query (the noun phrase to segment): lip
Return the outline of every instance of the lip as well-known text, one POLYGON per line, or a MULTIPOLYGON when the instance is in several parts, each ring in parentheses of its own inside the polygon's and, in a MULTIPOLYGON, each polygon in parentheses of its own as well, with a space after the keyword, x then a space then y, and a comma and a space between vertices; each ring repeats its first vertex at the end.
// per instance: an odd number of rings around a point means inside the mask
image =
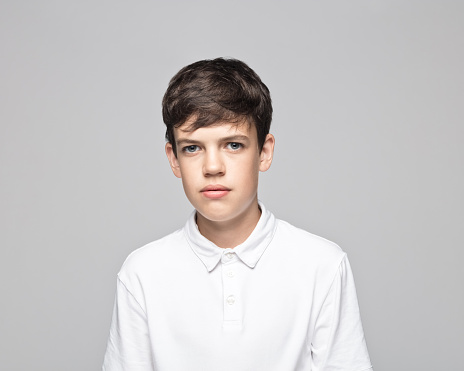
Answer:
POLYGON ((223 197, 227 195, 230 191, 230 189, 224 186, 217 184, 215 185, 209 185, 202 188, 200 192, 206 197, 212 199, 218 199, 223 197))

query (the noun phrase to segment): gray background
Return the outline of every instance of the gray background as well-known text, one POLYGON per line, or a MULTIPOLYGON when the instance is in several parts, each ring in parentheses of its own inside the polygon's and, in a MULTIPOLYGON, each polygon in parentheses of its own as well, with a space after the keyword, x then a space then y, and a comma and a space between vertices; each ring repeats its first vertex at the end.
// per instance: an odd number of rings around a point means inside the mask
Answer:
POLYGON ((275 110, 272 131, 277 139, 275 160, 269 172, 261 175, 260 198, 281 219, 337 242, 349 255, 354 270, 367 340, 375 370, 458 370, 462 365, 464 296, 462 272, 463 188, 464 5, 459 1, 113 1, 2 1, 0 5, 0 157, 1 173, 0 218, 1 231, 0 282, 1 286, 0 370, 99 370, 102 361, 111 318, 116 274, 129 252, 182 226, 191 210, 178 179, 173 176, 164 155, 164 128, 160 112, 161 98, 171 76, 184 65, 200 59, 229 56, 242 59, 258 72, 272 92, 275 110))

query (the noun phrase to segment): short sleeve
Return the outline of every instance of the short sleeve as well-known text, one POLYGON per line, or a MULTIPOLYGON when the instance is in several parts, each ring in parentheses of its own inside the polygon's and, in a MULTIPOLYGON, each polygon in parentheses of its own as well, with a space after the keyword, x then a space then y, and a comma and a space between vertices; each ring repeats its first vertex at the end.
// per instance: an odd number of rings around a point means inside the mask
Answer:
POLYGON ((118 277, 117 289, 112 321, 108 341, 107 348, 102 369, 104 371, 154 371, 146 315, 143 309, 121 280, 118 277))
POLYGON ((345 255, 339 267, 317 319, 311 343, 312 371, 372 371, 372 368, 364 336, 353 276, 349 262, 345 255))

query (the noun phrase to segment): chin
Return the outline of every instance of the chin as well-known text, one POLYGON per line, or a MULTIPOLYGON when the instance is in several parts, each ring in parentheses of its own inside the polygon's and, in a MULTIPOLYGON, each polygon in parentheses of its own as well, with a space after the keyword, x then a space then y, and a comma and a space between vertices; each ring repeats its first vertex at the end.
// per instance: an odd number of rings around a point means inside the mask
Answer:
POLYGON ((249 209, 249 205, 241 205, 241 207, 228 207, 222 203, 218 203, 214 205, 209 205, 209 207, 196 207, 197 212, 201 214, 204 218, 212 222, 224 222, 233 220, 240 217, 247 213, 249 209))
POLYGON ((197 212, 204 218, 210 221, 215 222, 224 222, 232 219, 237 216, 237 215, 229 213, 224 210, 218 211, 204 210, 197 208, 196 207, 197 212))

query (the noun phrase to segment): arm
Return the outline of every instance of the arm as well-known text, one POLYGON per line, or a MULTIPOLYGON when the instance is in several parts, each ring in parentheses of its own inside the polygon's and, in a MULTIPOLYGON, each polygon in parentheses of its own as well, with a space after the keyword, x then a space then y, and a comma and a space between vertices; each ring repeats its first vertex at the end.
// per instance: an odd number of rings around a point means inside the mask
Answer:
POLYGON ((137 300, 118 277, 117 290, 110 333, 108 340, 107 348, 102 369, 104 371, 154 371, 146 313, 137 300))
POLYGON ((311 344, 312 362, 312 370, 317 371, 373 371, 370 361, 364 336, 352 272, 346 255, 340 265, 317 319, 311 344))

